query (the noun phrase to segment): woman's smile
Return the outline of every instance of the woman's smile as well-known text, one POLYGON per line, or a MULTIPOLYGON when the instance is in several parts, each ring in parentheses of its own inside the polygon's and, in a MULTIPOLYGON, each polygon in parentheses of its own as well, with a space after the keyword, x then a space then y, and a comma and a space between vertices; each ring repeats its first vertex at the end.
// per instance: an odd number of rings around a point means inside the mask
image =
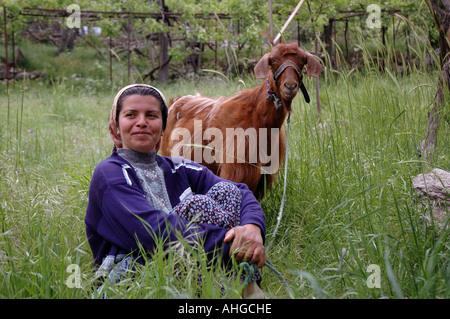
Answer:
POLYGON ((141 131, 137 131, 139 132, 134 132, 130 134, 140 137, 144 137, 148 135, 152 135, 151 132, 141 131))

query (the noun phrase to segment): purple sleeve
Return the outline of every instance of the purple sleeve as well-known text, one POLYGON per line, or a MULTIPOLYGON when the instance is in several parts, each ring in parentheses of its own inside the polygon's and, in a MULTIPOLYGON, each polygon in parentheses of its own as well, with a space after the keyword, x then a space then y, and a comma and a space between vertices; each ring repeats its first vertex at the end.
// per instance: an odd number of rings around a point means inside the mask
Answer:
MULTIPOLYGON (((266 231, 265 222, 265 216, 261 207, 261 206, 254 195, 249 189, 246 184, 231 182, 234 184, 240 189, 242 194, 241 211, 241 225, 250 224, 254 224, 260 227, 263 238, 264 240, 266 231)), ((192 185, 197 188, 194 192, 204 194, 215 184, 222 181, 228 181, 217 176, 208 169, 207 168, 191 162, 190 165, 197 165, 203 169, 201 171, 191 170, 189 176, 192 185)))
MULTIPOLYGON (((200 239, 206 252, 210 255, 218 248, 222 248, 222 257, 227 258, 229 249, 229 245, 223 242, 226 230, 216 226, 205 224, 189 224, 187 220, 182 219, 174 214, 170 214, 154 209, 147 201, 142 192, 137 186, 124 183, 118 183, 105 186, 99 195, 94 184, 90 186, 94 190, 90 200, 96 200, 102 207, 96 214, 100 216, 90 216, 91 221, 97 219, 96 231, 103 239, 127 251, 139 250, 138 242, 145 250, 152 251, 156 246, 155 236, 164 243, 173 242, 179 239, 177 235, 182 237, 190 243, 200 239)), ((92 180, 98 180, 98 176, 92 180)), ((97 190, 101 190, 100 186, 97 190)))

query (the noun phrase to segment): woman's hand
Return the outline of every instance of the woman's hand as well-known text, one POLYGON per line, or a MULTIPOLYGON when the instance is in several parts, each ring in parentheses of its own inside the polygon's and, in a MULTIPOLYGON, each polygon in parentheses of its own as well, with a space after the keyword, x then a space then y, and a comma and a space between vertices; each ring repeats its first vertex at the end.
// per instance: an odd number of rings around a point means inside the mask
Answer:
POLYGON ((230 250, 230 256, 235 255, 236 260, 251 263, 257 263, 258 268, 262 268, 267 260, 263 243, 263 239, 261 235, 261 230, 258 225, 251 224, 247 224, 242 226, 238 226, 231 229, 226 233, 224 241, 229 242, 233 240, 230 250))

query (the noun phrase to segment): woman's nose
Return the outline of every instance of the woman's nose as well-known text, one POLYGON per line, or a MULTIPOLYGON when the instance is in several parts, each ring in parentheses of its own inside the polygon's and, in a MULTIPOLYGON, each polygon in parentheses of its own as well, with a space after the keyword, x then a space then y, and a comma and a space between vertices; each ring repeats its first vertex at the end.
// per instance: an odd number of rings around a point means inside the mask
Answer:
POLYGON ((138 117, 136 124, 139 127, 145 127, 147 126, 146 117, 143 115, 142 115, 138 117))

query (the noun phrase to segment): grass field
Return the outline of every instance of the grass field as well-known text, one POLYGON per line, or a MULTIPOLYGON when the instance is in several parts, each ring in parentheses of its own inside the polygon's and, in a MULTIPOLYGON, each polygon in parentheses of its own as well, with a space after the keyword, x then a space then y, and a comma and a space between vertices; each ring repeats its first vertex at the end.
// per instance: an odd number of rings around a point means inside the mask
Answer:
MULTIPOLYGON (((450 126, 442 120, 432 166, 418 156, 417 147, 426 134, 427 115, 437 87, 437 72, 426 73, 416 69, 407 76, 397 76, 379 71, 328 73, 321 77, 322 124, 319 124, 315 103, 305 104, 301 95, 295 99, 291 119, 286 201, 280 228, 268 255, 275 267, 286 279, 292 294, 269 268, 263 269, 263 290, 272 298, 450 298, 449 235, 435 225, 427 225, 421 220, 426 210, 418 206, 411 184, 412 178, 435 167, 450 171, 450 126), (379 282, 371 281, 379 274, 379 282)), ((8 92, 3 84, 0 90, 0 247, 0 298, 90 298, 93 271, 91 252, 84 232, 84 219, 90 178, 97 163, 110 155, 112 145, 106 128, 112 99, 122 83, 108 84, 100 78, 83 81, 68 77, 47 82, 15 82, 8 92), (74 274, 80 274, 81 286, 72 281, 74 274)), ((162 252, 158 252, 133 281, 129 277, 110 289, 110 298, 238 298, 240 286, 221 270, 207 270, 202 254, 187 260, 175 255, 165 258, 162 252), (178 276, 173 275, 174 264, 184 265, 178 276), (197 285, 197 273, 202 275, 201 287, 197 285), (221 297, 220 286, 226 287, 221 297)), ((167 97, 198 92, 209 96, 229 95, 246 87, 253 87, 260 84, 250 79, 239 81, 214 80, 181 81, 160 87, 167 97)), ((267 218, 267 243, 271 241, 283 192, 283 180, 281 176, 269 195, 261 203, 267 218)), ((308 79, 306 85, 313 97, 313 80, 308 79)))

